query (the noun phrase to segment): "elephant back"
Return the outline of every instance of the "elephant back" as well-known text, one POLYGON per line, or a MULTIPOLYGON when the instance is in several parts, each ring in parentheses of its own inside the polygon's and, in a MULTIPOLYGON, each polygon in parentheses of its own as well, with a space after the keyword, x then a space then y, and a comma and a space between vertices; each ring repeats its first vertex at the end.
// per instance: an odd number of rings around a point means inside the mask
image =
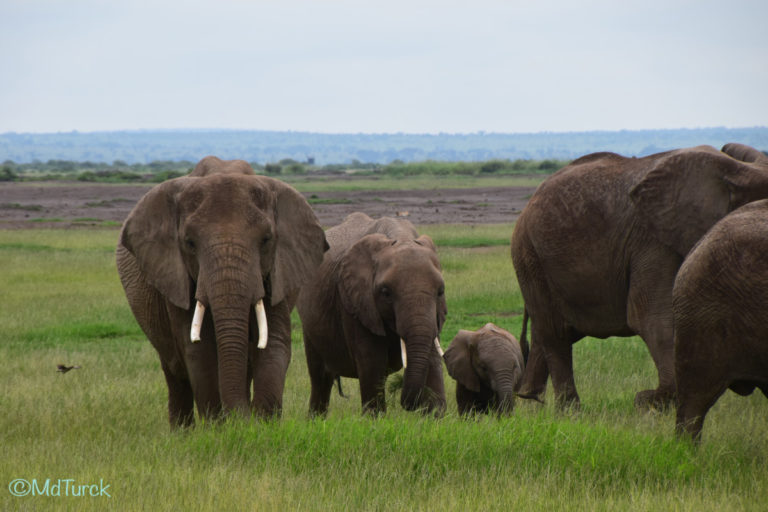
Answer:
POLYGON ((376 220, 361 212, 355 212, 346 217, 342 223, 326 231, 326 238, 331 248, 328 257, 332 259, 340 256, 350 247, 365 236, 373 234, 382 234, 388 238, 395 240, 414 240, 420 236, 413 225, 408 220, 385 217, 376 220))

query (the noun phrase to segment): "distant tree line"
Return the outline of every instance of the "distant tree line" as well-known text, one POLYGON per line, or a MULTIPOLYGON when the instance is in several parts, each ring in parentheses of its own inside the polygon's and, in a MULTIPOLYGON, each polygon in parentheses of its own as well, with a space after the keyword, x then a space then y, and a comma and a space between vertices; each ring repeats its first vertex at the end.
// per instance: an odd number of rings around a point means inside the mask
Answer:
POLYGON ((130 164, 177 160, 196 162, 211 153, 225 159, 240 158, 254 162, 278 162, 288 158, 309 165, 359 162, 375 162, 383 166, 396 161, 419 162, 430 160, 452 162, 484 162, 490 160, 519 160, 572 159, 595 151, 611 151, 627 156, 642 156, 671 149, 708 144, 718 148, 729 142, 740 142, 762 150, 768 150, 768 127, 736 128, 715 127, 690 129, 618 131, 515 133, 415 134, 329 134, 302 132, 223 130, 177 130, 46 133, 0 133, 0 159, 26 163, 54 160, 104 162, 122 161, 130 164))
MULTIPOLYGON (((485 161, 457 162, 435 161, 405 162, 398 159, 386 165, 354 161, 344 164, 316 165, 291 159, 283 159, 277 162, 262 164, 250 162, 256 173, 275 176, 348 174, 404 176, 413 175, 473 175, 530 174, 551 173, 567 164, 569 160, 547 159, 543 160, 505 159, 493 159, 485 161)), ((46 162, 16 163, 7 159, 0 166, 0 181, 46 181, 135 182, 156 183, 188 174, 196 164, 188 160, 177 161, 166 160, 132 164, 117 160, 110 164, 87 161, 51 160, 46 162)))

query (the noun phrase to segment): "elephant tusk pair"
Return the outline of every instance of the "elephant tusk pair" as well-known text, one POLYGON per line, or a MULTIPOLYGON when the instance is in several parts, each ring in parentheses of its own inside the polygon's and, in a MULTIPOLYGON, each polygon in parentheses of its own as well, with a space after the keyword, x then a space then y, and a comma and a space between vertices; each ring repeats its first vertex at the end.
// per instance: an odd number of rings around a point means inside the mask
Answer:
MULTIPOLYGON (((268 331, 267 322, 265 309, 263 299, 258 301, 255 307, 255 311, 259 333, 257 347, 262 350, 267 347, 268 331)), ((200 333, 205 310, 205 306, 199 301, 197 301, 192 323, 190 334, 190 340, 194 343, 200 341, 200 333)))
MULTIPOLYGON (((407 368, 407 361, 406 346, 403 338, 400 339, 401 349, 401 356, 402 360, 403 368, 407 368)), ((437 351, 441 358, 444 356, 444 350, 443 352, 438 336, 434 340, 434 344, 437 351)))

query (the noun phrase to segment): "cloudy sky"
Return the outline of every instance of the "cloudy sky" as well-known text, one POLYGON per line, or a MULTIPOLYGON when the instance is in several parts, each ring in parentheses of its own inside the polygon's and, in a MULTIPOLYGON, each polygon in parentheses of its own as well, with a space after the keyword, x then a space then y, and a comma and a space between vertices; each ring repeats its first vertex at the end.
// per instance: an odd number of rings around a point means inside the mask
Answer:
POLYGON ((0 5, 0 133, 198 128, 313 131, 329 133, 413 133, 518 132, 768 126, 768 3, 764 0, 581 0, 526 1, 326 0, 1 0, 0 5))

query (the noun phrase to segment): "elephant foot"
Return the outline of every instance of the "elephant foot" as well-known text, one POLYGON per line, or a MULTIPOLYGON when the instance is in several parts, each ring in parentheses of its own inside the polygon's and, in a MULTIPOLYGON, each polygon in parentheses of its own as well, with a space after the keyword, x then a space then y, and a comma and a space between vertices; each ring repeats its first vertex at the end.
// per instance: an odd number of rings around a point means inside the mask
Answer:
POLYGON ((650 410, 665 411, 674 406, 675 398, 673 393, 666 391, 655 389, 657 390, 647 390, 641 391, 636 394, 634 404, 637 409, 646 410, 650 410))

